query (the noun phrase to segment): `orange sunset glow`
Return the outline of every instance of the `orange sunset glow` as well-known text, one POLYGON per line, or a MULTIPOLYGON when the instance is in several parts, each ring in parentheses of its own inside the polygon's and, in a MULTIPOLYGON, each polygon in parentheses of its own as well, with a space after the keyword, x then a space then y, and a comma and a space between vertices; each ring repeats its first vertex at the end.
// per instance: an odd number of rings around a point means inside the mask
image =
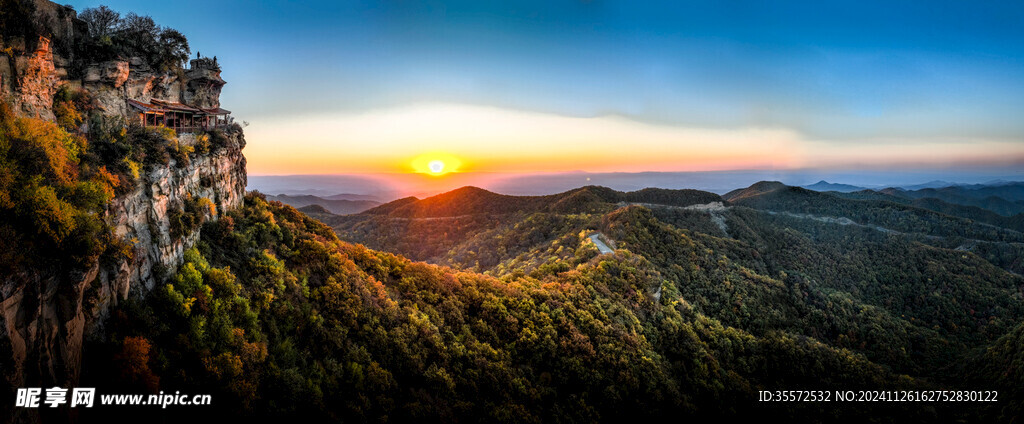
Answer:
POLYGON ((710 170, 758 167, 769 168, 800 165, 799 135, 787 130, 760 128, 733 130, 671 127, 642 123, 619 117, 578 118, 477 106, 437 104, 377 111, 369 113, 331 116, 325 115, 253 124, 250 167, 256 174, 407 172, 442 175, 454 172, 550 172, 569 171, 710 170), (283 150, 261 140, 297 140, 299 134, 307 149, 283 150), (444 163, 440 173, 430 169, 432 161, 444 163), (355 149, 351 147, 373 145, 375 149, 355 149), (427 150, 409 159, 408 153, 427 150))
POLYGON ((417 173, 438 176, 454 173, 567 172, 713 171, 739 169, 789 169, 818 166, 913 165, 943 164, 967 158, 980 162, 996 163, 1024 159, 1024 144, 1004 139, 942 137, 938 136, 881 140, 875 139, 817 140, 792 129, 764 127, 732 128, 705 128, 645 123, 618 116, 575 117, 481 106, 446 104, 421 104, 359 113, 342 113, 264 119, 248 128, 250 172, 259 175, 361 173, 417 173), (302 149, 280 149, 281 144, 302 144, 302 149))

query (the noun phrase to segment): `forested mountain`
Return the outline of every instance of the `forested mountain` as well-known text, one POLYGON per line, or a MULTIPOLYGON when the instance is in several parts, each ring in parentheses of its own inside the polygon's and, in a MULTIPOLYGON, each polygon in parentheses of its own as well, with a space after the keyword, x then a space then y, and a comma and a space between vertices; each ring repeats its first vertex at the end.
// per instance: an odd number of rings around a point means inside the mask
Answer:
MULTIPOLYGON (((371 247, 400 253, 414 259, 463 266, 475 266, 475 261, 482 262, 478 269, 484 270, 536 243, 587 228, 595 228, 603 213, 631 204, 669 210, 728 200, 730 204, 760 210, 769 215, 788 215, 798 218, 833 222, 894 234, 934 246, 973 251, 999 266, 1019 273, 1021 266, 1018 253, 1024 241, 1021 222, 1013 217, 1002 217, 987 211, 928 200, 908 201, 872 191, 849 193, 821 193, 776 182, 761 182, 744 189, 739 189, 722 196, 694 190, 666 190, 650 189, 627 193, 596 187, 588 187, 548 196, 527 197, 505 196, 475 188, 465 188, 426 199, 405 198, 352 216, 316 216, 335 228, 342 237, 371 247), (508 235, 500 233, 511 227, 518 227, 508 235)), ((705 212, 711 219, 692 223, 705 231, 720 232, 728 212, 705 212)))
MULTIPOLYGON (((887 200, 884 194, 851 198, 763 181, 723 196, 687 194, 689 199, 726 201, 724 205, 702 204, 667 197, 645 202, 603 202, 598 195, 584 208, 558 213, 535 198, 522 199, 530 207, 461 207, 446 216, 435 209, 421 218, 410 205, 450 199, 456 192, 425 200, 406 199, 395 205, 382 205, 388 214, 362 214, 345 217, 319 216, 343 238, 418 259, 504 278, 546 279, 576 271, 580 250, 593 249, 586 236, 598 231, 618 248, 614 254, 642 258, 658 280, 647 287, 648 294, 661 302, 678 298, 709 318, 755 335, 782 334, 805 337, 861 354, 882 368, 940 384, 960 384, 965 366, 985 346, 999 346, 1024 316, 1024 278, 1020 277, 1023 236, 1011 220, 1000 226, 924 208, 913 202, 887 200)), ((469 193, 515 205, 517 199, 473 189, 469 193)), ((545 198, 551 205, 579 194, 573 191, 545 198)), ((1017 363, 1013 352, 1005 352, 1006 364, 1017 363)), ((611 191, 588 188, 589 193, 606 193, 611 191)), ((629 196, 622 194, 608 197, 611 201, 629 196)))
MULTIPOLYGON (((1006 419, 1019 411, 1019 376, 1023 278, 974 253, 978 246, 1020 246, 1019 232, 886 200, 854 200, 774 183, 761 183, 725 196, 691 190, 644 190, 626 193, 590 186, 551 196, 513 197, 469 187, 426 199, 405 198, 356 215, 338 216, 313 205, 303 210, 334 226, 334 230, 296 209, 251 192, 237 207, 188 210, 174 221, 201 234, 194 248, 144 296, 129 296, 110 308, 102 330, 84 341, 80 384, 107 393, 153 393, 162 390, 212 394, 218 403, 203 412, 203 419, 257 416, 352 421, 618 421, 637 419, 777 419, 924 422, 946 419, 981 420, 1006 419), (930 403, 917 409, 898 403, 758 403, 759 390, 871 390, 990 389, 1002 389, 1007 401, 996 405, 930 403), (589 236, 599 233, 616 251, 601 255, 589 236)), ((137 419, 142 410, 101 408, 80 411, 81 420, 137 419)), ((169 410, 168 419, 194 419, 194 409, 169 410)))
MULTIPOLYGON (((604 256, 578 238, 557 267, 532 267, 529 275, 513 272, 497 277, 421 263, 340 241, 329 228, 288 206, 249 194, 243 207, 204 225, 198 248, 187 252, 184 266, 151 297, 122 306, 108 324, 108 338, 87 347, 92 354, 82 382, 127 392, 162 386, 214 394, 225 410, 268 416, 300 414, 311 419, 359 419, 538 422, 731 417, 861 421, 880 416, 886 421, 923 421, 975 412, 938 406, 913 410, 890 403, 854 404, 758 404, 756 390, 789 387, 832 389, 929 389, 945 384, 912 377, 859 353, 857 321, 814 338, 779 323, 805 315, 809 297, 863 317, 864 327, 887 317, 881 309, 857 304, 844 295, 820 290, 802 277, 771 278, 726 258, 705 253, 699 245, 729 242, 662 223, 645 207, 626 206, 594 222, 629 247, 604 256), (708 307, 698 294, 733 296, 716 308, 708 307), (671 268, 662 265, 669 255, 695 255, 671 268), (782 312, 756 317, 767 300, 782 312), (665 241, 670 250, 654 253, 665 241)), ((824 312, 802 318, 807 322, 832 321, 824 312)))

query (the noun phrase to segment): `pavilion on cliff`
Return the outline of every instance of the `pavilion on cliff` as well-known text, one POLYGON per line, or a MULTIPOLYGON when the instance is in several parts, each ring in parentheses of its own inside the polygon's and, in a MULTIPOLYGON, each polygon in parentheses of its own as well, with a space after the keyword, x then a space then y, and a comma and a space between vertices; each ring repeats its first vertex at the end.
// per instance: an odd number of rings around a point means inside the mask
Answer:
POLYGON ((186 133, 210 130, 227 126, 230 122, 230 111, 220 108, 198 108, 181 103, 157 99, 153 99, 148 103, 130 99, 126 101, 135 111, 139 123, 144 126, 165 126, 174 130, 179 133, 186 133))

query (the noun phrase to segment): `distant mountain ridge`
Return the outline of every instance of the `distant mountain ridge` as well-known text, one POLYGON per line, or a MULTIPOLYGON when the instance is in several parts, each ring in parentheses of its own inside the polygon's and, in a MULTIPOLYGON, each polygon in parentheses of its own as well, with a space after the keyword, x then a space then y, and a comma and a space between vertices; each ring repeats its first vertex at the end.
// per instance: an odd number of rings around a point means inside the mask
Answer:
POLYGON ((966 185, 964 184, 951 182, 939 180, 934 180, 922 184, 906 185, 899 186, 899 188, 906 190, 934 189, 961 185, 966 185))
MULTIPOLYGON (((275 196, 269 195, 266 197, 270 200, 275 200, 287 204, 296 208, 301 208, 312 205, 319 205, 331 213, 341 215, 359 213, 369 209, 380 205, 380 202, 373 200, 330 199, 320 197, 311 195, 297 195, 293 196, 284 194, 275 196)), ((350 196, 348 195, 335 195, 338 196, 350 196)))
POLYGON ((329 200, 351 200, 355 201, 364 200, 375 201, 380 202, 381 199, 377 196, 364 194, 344 193, 332 195, 326 196, 316 196, 329 200))
POLYGON ((981 184, 966 184, 937 180, 922 184, 871 189, 847 184, 835 184, 823 180, 803 188, 821 192, 836 192, 846 194, 842 197, 864 200, 886 200, 906 204, 913 204, 918 200, 933 199, 945 203, 941 204, 931 201, 924 201, 915 203, 929 209, 938 208, 948 212, 959 210, 958 214, 971 214, 970 209, 961 209, 951 208, 943 204, 976 207, 1006 217, 1024 213, 1024 182, 997 180, 981 184))
POLYGON ((803 186, 805 188, 816 191, 826 191, 849 192, 864 190, 866 188, 847 184, 830 183, 824 180, 822 180, 814 184, 803 186))
MULTIPOLYGON (((959 185, 937 188, 925 188, 914 190, 892 187, 879 190, 866 190, 879 195, 888 196, 890 200, 904 199, 908 200, 935 199, 951 204, 976 207, 996 213, 1003 216, 1011 216, 1024 213, 1024 182, 1009 182, 1002 181, 989 184, 959 185)), ((860 197, 873 195, 863 192, 858 192, 860 197)))
MULTIPOLYGON (((902 194, 909 193, 895 189, 887 189, 879 192, 868 190, 849 193, 829 192, 819 192, 800 187, 787 186, 777 182, 759 182, 748 188, 727 193, 723 198, 734 204, 762 209, 779 210, 835 216, 859 217, 866 222, 875 222, 881 224, 887 221, 885 217, 894 214, 911 214, 923 219, 936 220, 965 219, 999 226, 1019 232, 1024 230, 1023 219, 1005 219, 991 211, 976 207, 949 203, 937 198, 916 198, 902 194)), ((985 231, 976 224, 964 221, 957 224, 957 231, 972 227, 979 232, 985 231)))
POLYGON ((621 192, 598 186, 587 186, 561 193, 543 196, 515 196, 499 194, 476 187, 468 186, 423 199, 412 197, 396 200, 365 211, 363 214, 410 218, 421 217, 450 217, 477 214, 501 214, 521 212, 579 212, 604 210, 619 202, 661 204, 669 206, 685 206, 722 201, 721 196, 708 192, 686 189, 677 190, 650 188, 632 192, 621 192))

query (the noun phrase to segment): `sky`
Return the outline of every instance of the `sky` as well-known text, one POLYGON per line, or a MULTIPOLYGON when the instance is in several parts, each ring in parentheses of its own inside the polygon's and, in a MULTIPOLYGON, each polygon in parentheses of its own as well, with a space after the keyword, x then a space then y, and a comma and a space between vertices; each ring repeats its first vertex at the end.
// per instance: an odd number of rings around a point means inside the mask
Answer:
POLYGON ((430 162, 442 161, 446 172, 474 173, 603 172, 833 169, 887 172, 902 169, 1001 169, 1018 176, 1024 165, 1024 11, 1020 1, 670 1, 353 1, 263 2, 183 0, 147 3, 87 0, 70 2, 78 11, 103 3, 118 11, 151 15, 159 24, 179 29, 189 38, 193 53, 219 57, 227 83, 220 100, 246 127, 248 170, 251 175, 396 173, 428 172, 430 162))

